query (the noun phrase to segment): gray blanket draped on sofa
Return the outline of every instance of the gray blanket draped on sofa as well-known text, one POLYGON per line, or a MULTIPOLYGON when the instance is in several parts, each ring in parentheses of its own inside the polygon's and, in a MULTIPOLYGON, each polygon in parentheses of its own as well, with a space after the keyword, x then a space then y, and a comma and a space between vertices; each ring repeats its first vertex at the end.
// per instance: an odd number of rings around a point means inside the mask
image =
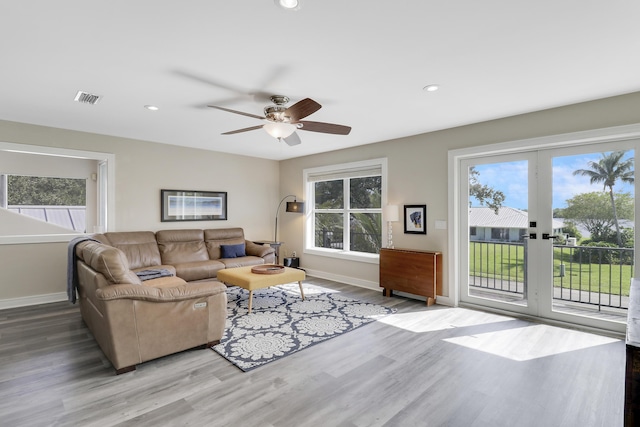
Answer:
POLYGON ((84 241, 93 241, 100 242, 88 236, 79 236, 74 238, 69 242, 68 247, 67 279, 67 292, 68 300, 75 305, 77 298, 77 291, 76 291, 78 283, 77 262, 77 256, 75 250, 76 245, 84 241))

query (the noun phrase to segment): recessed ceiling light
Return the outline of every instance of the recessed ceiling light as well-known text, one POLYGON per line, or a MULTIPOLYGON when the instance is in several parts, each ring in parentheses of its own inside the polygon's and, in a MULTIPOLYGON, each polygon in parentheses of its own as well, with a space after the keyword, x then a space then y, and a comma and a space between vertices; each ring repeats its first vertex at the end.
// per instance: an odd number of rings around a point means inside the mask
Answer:
POLYGON ((424 91, 433 92, 438 90, 439 89, 439 85, 435 84, 431 84, 426 86, 423 88, 424 91))
POLYGON ((158 109, 160 108, 154 105, 146 105, 143 107, 149 110, 154 111, 160 110, 158 109))
POLYGON ((280 7, 286 10, 298 10, 300 7, 300 1, 298 0, 274 0, 275 3, 280 7))

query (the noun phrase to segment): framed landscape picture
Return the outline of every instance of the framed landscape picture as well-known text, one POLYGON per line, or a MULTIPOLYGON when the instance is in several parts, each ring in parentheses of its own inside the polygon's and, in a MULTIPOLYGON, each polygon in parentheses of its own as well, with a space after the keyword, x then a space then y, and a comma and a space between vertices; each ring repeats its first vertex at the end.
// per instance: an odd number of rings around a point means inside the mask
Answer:
POLYGON ((161 222, 180 221, 227 220, 227 192, 207 191, 165 190, 161 190, 161 222))
POLYGON ((426 234, 426 205, 404 205, 404 234, 426 234))

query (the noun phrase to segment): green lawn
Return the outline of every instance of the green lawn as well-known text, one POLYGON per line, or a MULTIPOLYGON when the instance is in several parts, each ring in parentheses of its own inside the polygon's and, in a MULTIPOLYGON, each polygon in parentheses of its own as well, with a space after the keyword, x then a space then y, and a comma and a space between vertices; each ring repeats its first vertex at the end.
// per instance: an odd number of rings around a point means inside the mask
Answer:
MULTIPOLYGON (((580 264, 571 260, 571 252, 574 248, 561 250, 557 248, 554 251, 554 286, 577 290, 608 293, 619 295, 628 296, 633 267, 629 265, 607 264, 580 264), (565 277, 559 277, 562 263, 565 267, 565 277)), ((523 281, 524 273, 524 249, 522 245, 503 243, 470 242, 469 273, 502 280, 523 281)))
POLYGON ((469 270, 477 275, 504 280, 509 280, 522 281, 524 277, 524 250, 522 245, 481 242, 470 242, 469 270))

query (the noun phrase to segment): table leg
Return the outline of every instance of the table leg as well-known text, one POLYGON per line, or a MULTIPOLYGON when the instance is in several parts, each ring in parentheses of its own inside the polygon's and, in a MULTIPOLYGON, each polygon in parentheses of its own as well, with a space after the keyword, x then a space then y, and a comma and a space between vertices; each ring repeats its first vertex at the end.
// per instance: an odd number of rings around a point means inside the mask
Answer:
POLYGON ((303 300, 305 299, 302 283, 302 281, 298 281, 299 286, 301 294, 302 301, 303 300))
POLYGON ((250 314, 252 310, 252 306, 253 290, 251 290, 249 291, 248 308, 248 313, 250 314))

